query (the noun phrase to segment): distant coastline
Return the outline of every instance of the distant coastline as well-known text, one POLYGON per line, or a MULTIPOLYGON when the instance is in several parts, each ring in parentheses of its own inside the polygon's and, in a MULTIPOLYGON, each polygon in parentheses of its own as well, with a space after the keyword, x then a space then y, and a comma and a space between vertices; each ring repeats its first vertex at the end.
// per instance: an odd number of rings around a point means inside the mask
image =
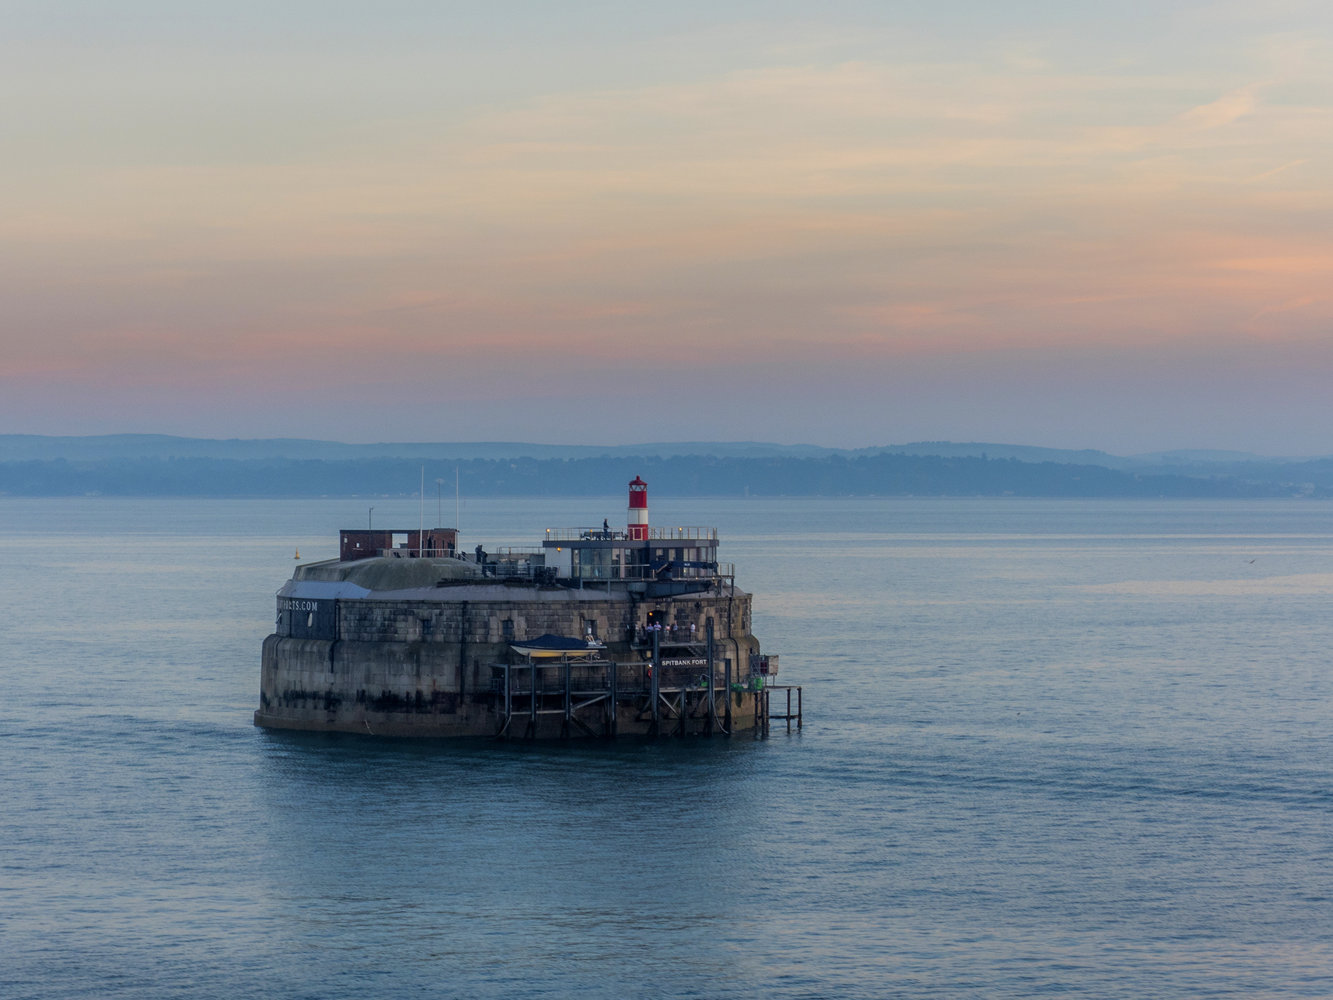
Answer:
POLYGON ((423 467, 428 484, 446 478, 451 491, 455 473, 468 496, 598 496, 606 484, 643 475, 660 484, 663 496, 948 496, 1260 498, 1333 496, 1333 458, 1285 459, 1219 452, 1185 452, 1133 457, 1012 445, 934 442, 851 450, 755 443, 666 443, 611 447, 530 445, 514 443, 344 445, 336 442, 289 440, 232 441, 147 435, 66 438, 0 434, 0 495, 13 497, 110 496, 289 497, 414 495, 423 467))

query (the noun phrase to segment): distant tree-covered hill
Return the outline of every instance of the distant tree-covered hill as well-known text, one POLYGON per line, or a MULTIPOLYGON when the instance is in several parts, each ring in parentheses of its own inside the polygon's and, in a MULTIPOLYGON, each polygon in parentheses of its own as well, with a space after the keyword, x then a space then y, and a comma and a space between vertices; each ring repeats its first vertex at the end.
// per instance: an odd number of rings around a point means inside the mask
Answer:
POLYGON ((843 453, 838 449, 809 445, 784 445, 759 442, 664 442, 629 445, 557 445, 517 442, 395 442, 364 444, 293 438, 257 439, 204 439, 152 434, 118 434, 91 436, 0 435, 0 462, 61 459, 80 461, 207 458, 241 460, 252 459, 335 460, 400 458, 458 461, 475 459, 562 458, 704 455, 724 457, 814 457, 843 453))
POLYGON ((463 492, 470 496, 600 496, 616 492, 637 474, 651 482, 657 495, 849 496, 856 495, 1091 497, 1247 497, 1326 496, 1333 494, 1333 461, 1244 463, 1227 474, 1126 470, 1102 466, 975 456, 918 455, 884 451, 867 454, 728 456, 719 455, 472 458, 447 461, 396 457, 327 459, 297 458, 140 457, 0 460, 0 494, 15 496, 76 496, 80 495, 258 497, 415 495, 423 470, 428 483, 441 478, 452 484, 456 469, 463 492))

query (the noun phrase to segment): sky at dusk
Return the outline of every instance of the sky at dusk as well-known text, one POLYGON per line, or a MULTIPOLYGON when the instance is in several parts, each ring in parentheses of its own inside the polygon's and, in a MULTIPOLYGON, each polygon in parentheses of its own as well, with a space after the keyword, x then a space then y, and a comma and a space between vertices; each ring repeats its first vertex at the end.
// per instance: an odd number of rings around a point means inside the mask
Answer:
POLYGON ((1322 2, 1123 3, 1013 2, 564 4, 409 2, 9 2, 0 39, 0 433, 79 434, 150 432, 209 437, 311 437, 359 442, 511 440, 610 444, 670 440, 756 440, 854 447, 923 440, 993 441, 1131 452, 1198 446, 1287 455, 1333 454, 1333 4, 1322 2))

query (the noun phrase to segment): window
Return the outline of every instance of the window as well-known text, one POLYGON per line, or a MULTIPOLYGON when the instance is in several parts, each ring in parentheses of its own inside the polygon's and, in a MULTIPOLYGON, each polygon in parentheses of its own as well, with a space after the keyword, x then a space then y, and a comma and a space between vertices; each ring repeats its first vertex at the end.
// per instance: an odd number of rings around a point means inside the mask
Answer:
POLYGON ((504 619, 502 622, 502 636, 505 641, 512 641, 515 637, 514 619, 504 619))

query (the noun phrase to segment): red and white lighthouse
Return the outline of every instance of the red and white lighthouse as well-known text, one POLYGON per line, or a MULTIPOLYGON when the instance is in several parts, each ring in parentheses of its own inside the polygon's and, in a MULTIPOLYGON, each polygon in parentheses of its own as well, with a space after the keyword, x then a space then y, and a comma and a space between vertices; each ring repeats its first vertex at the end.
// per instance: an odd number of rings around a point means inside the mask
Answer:
POLYGON ((649 536, 648 517, 647 484, 637 475, 634 480, 629 483, 627 538, 632 541, 639 540, 647 540, 649 536))

